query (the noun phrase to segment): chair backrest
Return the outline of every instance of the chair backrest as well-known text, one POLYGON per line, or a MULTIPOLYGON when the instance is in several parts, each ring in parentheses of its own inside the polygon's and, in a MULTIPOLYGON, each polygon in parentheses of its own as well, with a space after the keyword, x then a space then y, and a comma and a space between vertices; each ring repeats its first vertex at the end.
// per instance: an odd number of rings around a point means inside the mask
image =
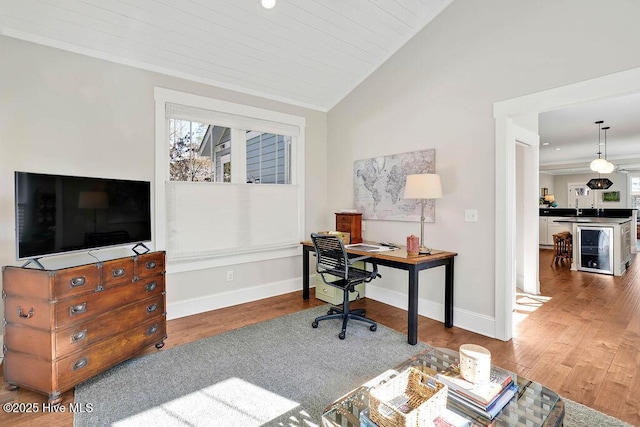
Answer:
POLYGON ((316 269, 319 274, 327 273, 345 279, 349 276, 349 269, 348 256, 343 241, 339 236, 333 235, 324 235, 312 233, 311 236, 314 246, 316 255, 316 269))

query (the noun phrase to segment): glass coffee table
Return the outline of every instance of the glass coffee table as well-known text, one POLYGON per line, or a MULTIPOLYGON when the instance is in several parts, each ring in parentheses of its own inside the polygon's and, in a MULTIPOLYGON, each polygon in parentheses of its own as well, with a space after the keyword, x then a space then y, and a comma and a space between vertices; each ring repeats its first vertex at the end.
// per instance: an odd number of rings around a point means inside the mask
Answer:
MULTIPOLYGON (((465 406, 448 399, 447 408, 469 420, 473 426, 520 426, 533 427, 540 426, 551 427, 562 426, 564 415, 564 403, 556 393, 539 384, 513 373, 515 381, 518 385, 518 392, 504 408, 496 418, 489 420, 476 414, 465 406)), ((322 426, 327 427, 360 427, 360 413, 369 408, 369 389, 388 380, 409 367, 414 367, 432 375, 443 370, 452 364, 458 362, 458 352, 452 350, 440 348, 432 348, 416 355, 395 368, 388 371, 352 391, 327 407, 322 417, 322 426)))

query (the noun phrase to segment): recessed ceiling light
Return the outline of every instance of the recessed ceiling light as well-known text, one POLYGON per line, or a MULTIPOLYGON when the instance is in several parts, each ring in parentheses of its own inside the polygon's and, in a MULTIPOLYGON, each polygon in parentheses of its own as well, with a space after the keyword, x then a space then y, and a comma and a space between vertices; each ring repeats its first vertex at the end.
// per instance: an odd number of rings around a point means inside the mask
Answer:
POLYGON ((559 147, 555 148, 555 151, 560 151, 561 149, 562 148, 559 147))
POLYGON ((542 145, 544 146, 548 146, 549 144, 549 142, 543 142, 542 145))
POLYGON ((276 0, 261 0, 261 5, 266 9, 270 9, 274 7, 276 3, 276 0))

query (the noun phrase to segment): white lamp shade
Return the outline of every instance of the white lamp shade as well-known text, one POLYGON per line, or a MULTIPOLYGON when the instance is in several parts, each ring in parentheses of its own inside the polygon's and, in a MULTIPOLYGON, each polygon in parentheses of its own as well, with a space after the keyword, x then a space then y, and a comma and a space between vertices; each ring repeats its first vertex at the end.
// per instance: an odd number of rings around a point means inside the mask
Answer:
POLYGON ((601 173, 606 174, 614 172, 615 166, 613 163, 606 161, 606 164, 601 167, 599 171, 601 173))
POLYGON ((404 198, 409 199, 433 199, 442 198, 442 190, 440 176, 437 174, 413 174, 407 176, 405 189, 404 198))
POLYGON ((590 168, 592 171, 599 172, 604 168, 606 168, 607 160, 606 160, 602 158, 597 158, 599 159, 594 159, 590 164, 590 168))

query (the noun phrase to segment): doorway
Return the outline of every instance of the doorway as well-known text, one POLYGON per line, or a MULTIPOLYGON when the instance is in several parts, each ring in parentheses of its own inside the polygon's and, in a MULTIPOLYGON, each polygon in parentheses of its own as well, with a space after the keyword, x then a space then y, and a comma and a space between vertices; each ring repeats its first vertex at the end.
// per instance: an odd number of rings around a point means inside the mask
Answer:
MULTIPOLYGON (((516 234, 516 150, 515 125, 523 122, 530 131, 537 133, 539 113, 574 104, 640 92, 640 67, 606 76, 509 100, 494 103, 496 163, 495 168, 496 221, 495 242, 495 270, 496 274, 495 313, 495 338, 507 341, 513 337, 513 321, 512 316, 516 275, 517 255, 516 234)), ((537 182, 537 172, 529 177, 537 182)))

